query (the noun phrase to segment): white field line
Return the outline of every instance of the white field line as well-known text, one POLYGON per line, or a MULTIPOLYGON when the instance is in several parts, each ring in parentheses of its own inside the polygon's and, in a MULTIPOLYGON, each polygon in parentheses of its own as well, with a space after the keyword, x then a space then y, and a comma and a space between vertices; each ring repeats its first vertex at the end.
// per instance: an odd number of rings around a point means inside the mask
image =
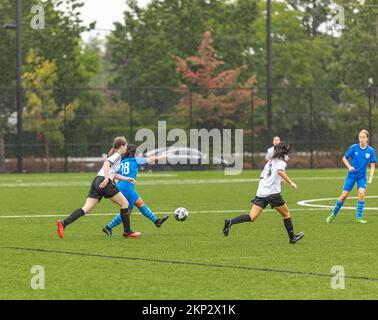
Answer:
MULTIPOLYGON (((223 179, 169 179, 142 181, 137 181, 136 185, 146 186, 165 185, 187 185, 210 184, 224 184, 247 183, 255 183, 259 182, 260 178, 242 178, 238 179, 232 178, 225 178, 223 179)), ((5 188, 30 187, 34 188, 35 187, 89 187, 90 181, 72 181, 50 182, 22 182, 22 181, 14 183, 0 183, 0 188, 5 188)), ((346 177, 300 177, 292 179, 295 181, 303 181, 324 180, 328 180, 343 179, 346 177)))
POLYGON ((164 177, 178 177, 178 174, 170 173, 151 173, 141 172, 143 173, 138 173, 138 177, 157 177, 155 178, 164 177))
MULTIPOLYGON (((319 208, 333 209, 333 206, 308 204, 311 202, 331 200, 335 200, 338 198, 325 198, 321 199, 314 199, 299 201, 297 204, 302 206, 311 207, 313 208, 291 208, 289 212, 308 211, 320 211, 319 208)), ((30 219, 39 218, 53 218, 64 217, 68 214, 44 215, 39 215, 27 214, 25 215, 0 215, 0 219, 25 219, 32 218, 30 219)), ((210 210, 190 211, 190 214, 220 213, 232 213, 236 214, 241 213, 247 213, 251 210, 242 209, 234 210, 210 210)), ((115 211, 114 213, 108 213, 90 214, 85 217, 114 216, 118 214, 115 211)), ((159 212, 155 212, 156 215, 169 215, 174 213, 171 211, 163 211, 159 212)), ((377 207, 366 207, 365 210, 370 210, 374 211, 378 209, 377 207)), ((343 209, 356 210, 356 207, 343 207, 343 209)), ((274 212, 277 210, 271 209, 265 209, 264 212, 274 212)), ((364 198, 378 198, 378 196, 367 196, 364 198)), ((133 212, 133 216, 134 214, 141 215, 141 212, 133 212)), ((356 199, 359 197, 351 197, 348 199, 356 199)))
MULTIPOLYGON (((64 217, 69 214, 46 215, 36 215, 28 214, 26 215, 6 215, 0 216, 0 219, 12 219, 33 218, 51 218, 64 217)), ((194 211, 190 211, 190 214, 194 214, 217 213, 232 213, 236 214, 241 213, 247 213, 251 211, 245 209, 239 210, 234 210, 210 210, 194 211)), ((118 214, 115 212, 113 213, 106 213, 94 214, 90 214, 84 217, 89 217, 94 216, 92 217, 103 216, 114 216, 118 214)), ((289 211, 319 211, 319 209, 311 208, 294 208, 289 211)), ((170 211, 164 211, 162 212, 155 212, 156 215, 168 215, 174 213, 170 211)), ((275 212, 275 209, 265 209, 264 212, 268 211, 269 212, 275 212)), ((142 215, 139 211, 131 214, 135 214, 142 215)))
MULTIPOLYGON (((320 208, 333 209, 334 207, 335 206, 318 204, 312 204, 315 202, 328 201, 332 200, 336 200, 339 198, 321 198, 319 199, 314 199, 304 200, 297 202, 298 205, 307 207, 320 208)), ((378 207, 365 207, 364 210, 378 210, 378 207)), ((344 207, 343 205, 342 209, 352 210, 356 210, 356 207, 344 207)), ((378 196, 365 196, 365 199, 374 198, 378 198, 378 196)), ((358 197, 349 197, 349 199, 358 199, 358 197)))

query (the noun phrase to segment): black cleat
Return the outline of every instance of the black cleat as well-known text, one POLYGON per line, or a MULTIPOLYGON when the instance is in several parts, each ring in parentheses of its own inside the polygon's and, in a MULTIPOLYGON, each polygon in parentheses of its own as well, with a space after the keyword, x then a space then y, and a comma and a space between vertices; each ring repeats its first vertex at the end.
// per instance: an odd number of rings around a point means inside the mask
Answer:
POLYGON ((296 242, 300 240, 304 237, 304 233, 302 232, 298 232, 300 233, 295 234, 294 238, 289 240, 289 241, 291 244, 295 244, 296 242))
POLYGON ((169 218, 169 216, 165 216, 165 217, 159 219, 154 222, 155 226, 159 228, 160 228, 163 223, 169 218))
POLYGON ((231 224, 231 219, 226 219, 224 225, 223 232, 224 236, 226 236, 227 237, 231 228, 232 222, 231 224))
POLYGON ((112 237, 112 229, 109 227, 107 226, 102 229, 102 230, 108 237, 112 237))

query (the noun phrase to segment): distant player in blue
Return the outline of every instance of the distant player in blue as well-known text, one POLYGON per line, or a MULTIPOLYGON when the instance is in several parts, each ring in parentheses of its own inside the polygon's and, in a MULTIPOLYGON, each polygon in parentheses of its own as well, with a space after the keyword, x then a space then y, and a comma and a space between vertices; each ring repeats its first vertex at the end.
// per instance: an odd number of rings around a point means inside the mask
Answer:
POLYGON ((364 199, 366 190, 366 175, 368 162, 370 162, 370 173, 368 183, 371 184, 372 182, 375 169, 376 157, 375 149, 368 145, 369 132, 363 129, 359 134, 359 144, 352 145, 342 158, 343 162, 348 169, 348 173, 344 185, 342 193, 333 210, 333 212, 326 220, 327 223, 331 223, 336 217, 339 211, 343 205, 353 187, 357 182, 358 198, 356 217, 357 223, 366 223, 368 222, 362 219, 365 203, 364 199), (348 159, 352 159, 349 164, 348 159))
MULTIPOLYGON (((129 210, 131 211, 135 205, 143 215, 154 223, 156 227, 160 227, 168 218, 168 216, 158 219, 146 204, 135 190, 135 186, 132 182, 126 181, 120 181, 117 183, 117 187, 126 198, 129 203, 129 210)), ((139 158, 135 157, 136 151, 136 146, 131 144, 127 146, 127 150, 122 160, 118 174, 119 174, 125 177, 132 178, 136 180, 140 165, 143 165, 152 163, 166 157, 166 155, 156 157, 144 158, 139 158)), ((122 223, 121 216, 117 215, 108 225, 103 228, 103 232, 107 234, 108 236, 112 236, 112 229, 122 223)))

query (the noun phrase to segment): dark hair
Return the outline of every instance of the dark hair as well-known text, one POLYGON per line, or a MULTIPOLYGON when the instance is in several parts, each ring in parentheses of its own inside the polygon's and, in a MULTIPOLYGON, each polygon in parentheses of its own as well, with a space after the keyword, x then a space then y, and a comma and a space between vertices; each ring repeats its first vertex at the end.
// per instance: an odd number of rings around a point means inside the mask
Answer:
POLYGON ((117 150, 122 146, 123 146, 127 145, 127 141, 125 137, 116 137, 113 142, 113 146, 112 149, 109 150, 108 155, 108 156, 112 156, 115 152, 117 150))
POLYGON ((288 144, 282 143, 280 143, 275 146, 274 147, 274 151, 272 159, 278 159, 285 160, 285 155, 288 155, 291 150, 291 146, 288 144))
POLYGON ((135 158, 137 146, 133 144, 129 144, 127 148, 126 152, 124 156, 124 158, 135 158))

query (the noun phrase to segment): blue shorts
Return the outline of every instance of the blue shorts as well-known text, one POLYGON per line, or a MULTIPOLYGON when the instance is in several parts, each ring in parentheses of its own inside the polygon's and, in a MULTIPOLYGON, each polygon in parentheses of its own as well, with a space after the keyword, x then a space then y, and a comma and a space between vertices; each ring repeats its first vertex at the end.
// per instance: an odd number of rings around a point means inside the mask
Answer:
POLYGON ((351 178, 347 176, 347 177, 344 184, 343 190, 346 191, 350 192, 353 188, 355 184, 356 182, 357 184, 357 189, 363 188, 366 189, 366 176, 362 178, 359 179, 351 178))
POLYGON ((136 201, 140 198, 139 194, 133 189, 120 189, 121 193, 125 196, 129 203, 129 209, 132 210, 136 201))

